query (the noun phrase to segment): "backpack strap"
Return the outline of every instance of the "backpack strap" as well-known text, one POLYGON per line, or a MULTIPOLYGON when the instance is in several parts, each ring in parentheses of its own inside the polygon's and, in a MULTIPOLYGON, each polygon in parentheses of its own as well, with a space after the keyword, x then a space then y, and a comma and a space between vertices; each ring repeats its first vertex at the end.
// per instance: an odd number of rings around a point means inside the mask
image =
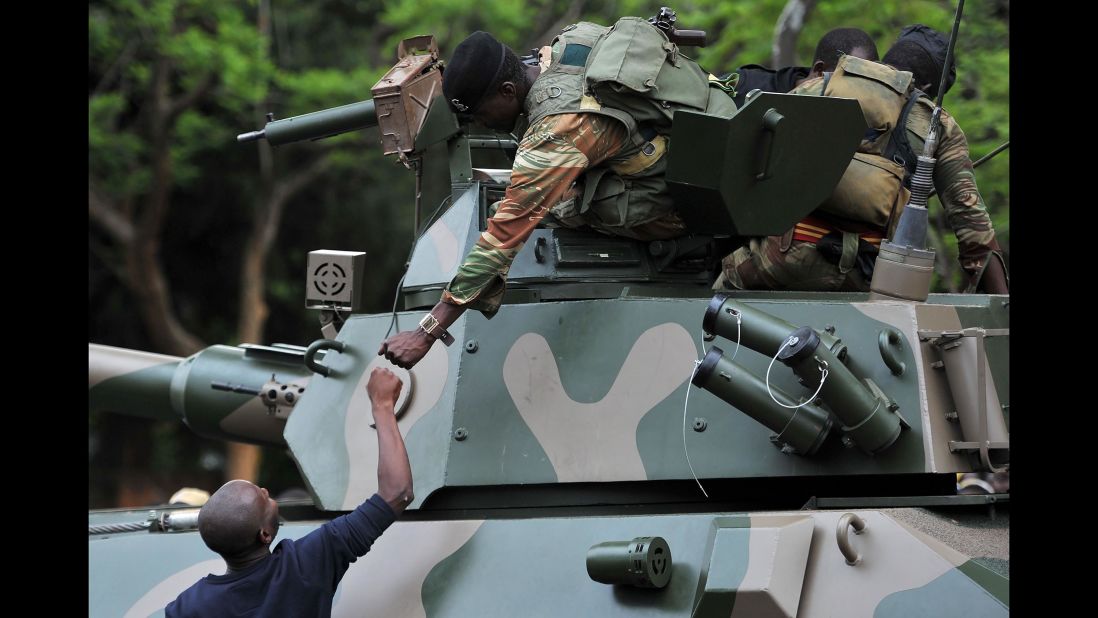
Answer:
POLYGON ((910 188, 910 178, 914 174, 917 163, 917 156, 912 147, 907 134, 906 123, 911 110, 920 97, 926 96, 924 92, 915 87, 911 92, 895 125, 891 132, 883 153, 884 157, 904 167, 905 171, 903 181, 905 187, 910 188))

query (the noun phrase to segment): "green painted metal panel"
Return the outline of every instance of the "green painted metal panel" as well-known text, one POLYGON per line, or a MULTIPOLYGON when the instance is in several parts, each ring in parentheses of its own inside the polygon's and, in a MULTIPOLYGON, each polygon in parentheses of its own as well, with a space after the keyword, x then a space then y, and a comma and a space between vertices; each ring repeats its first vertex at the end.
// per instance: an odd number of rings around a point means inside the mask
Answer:
MULTIPOLYGON (((351 496, 347 507, 348 487, 351 476, 351 464, 346 433, 348 408, 356 389, 363 389, 362 377, 368 365, 378 358, 376 352, 391 324, 392 314, 353 316, 345 323, 337 339, 348 345, 343 353, 329 353, 322 362, 334 370, 332 377, 315 376, 310 382, 309 388, 286 424, 285 437, 304 476, 320 502, 321 507, 329 510, 350 509, 370 495, 351 496)), ((411 463, 416 497, 411 507, 417 507, 435 489, 444 485, 446 456, 452 424, 453 396, 461 347, 456 345, 450 349, 439 346, 448 359, 449 374, 445 378, 446 384, 436 405, 407 430, 405 441, 411 463)), ((399 312, 394 331, 412 329, 424 312, 399 312)), ((459 323, 450 330, 460 341, 464 333, 459 323)), ((376 470, 376 460, 362 463, 376 470)), ((364 435, 361 440, 372 440, 374 436, 364 435)))
MULTIPOLYGON (((466 254, 479 235, 479 183, 475 182, 454 196, 454 201, 434 224, 424 233, 415 247, 403 285, 405 290, 428 286, 444 287, 452 279, 466 254)), ((430 216, 430 211, 422 213, 424 218, 430 216)), ((435 205, 427 205, 432 211, 435 205)))
MULTIPOLYGON (((206 547, 196 532, 174 534, 170 533, 155 534, 142 532, 90 539, 88 549, 89 617, 118 617, 127 615, 145 596, 174 574, 200 563, 220 560, 219 556, 206 547)), ((296 539, 317 528, 319 524, 284 524, 279 530, 278 539, 296 539)), ((184 589, 210 572, 224 573, 224 561, 211 571, 205 570, 171 588, 175 591, 157 607, 161 609, 184 589)), ((139 607, 146 608, 147 602, 139 607)))
POLYGON ((704 516, 547 519, 536 521, 487 521, 464 546, 432 569, 423 584, 422 595, 428 617, 440 617, 477 615, 486 618, 525 616, 645 616, 690 615, 702 558, 709 535, 711 518, 704 516), (585 564, 587 549, 600 542, 631 539, 640 536, 660 536, 667 541, 674 559, 672 579, 664 589, 643 589, 597 583, 589 578, 585 564))
MULTIPOLYGON (((881 359, 876 340, 879 331, 892 326, 875 321, 846 303, 802 303, 776 300, 749 303, 798 326, 809 326, 821 331, 830 325, 848 347, 848 365, 860 376, 870 378, 900 405, 900 411, 911 424, 891 448, 873 457, 843 447, 835 435, 840 433, 837 427, 812 457, 784 454, 768 441, 773 432, 706 391, 695 388, 690 394, 687 422, 698 416, 707 419, 706 431, 699 433, 687 426, 686 441, 694 468, 700 478, 768 476, 800 476, 834 474, 874 474, 902 472, 922 472, 925 464, 917 378, 913 370, 894 377, 881 359)), ((654 409, 645 416, 638 429, 638 445, 645 458, 649 478, 690 478, 681 438, 685 392, 681 389, 668 399, 668 407, 654 409)), ((771 359, 743 347, 736 351, 735 342, 719 338, 705 346, 718 345, 731 358, 758 376, 764 377, 771 359)), ((809 396, 814 390, 800 384, 789 370, 776 361, 770 379, 772 384, 790 394, 809 396)), ((696 316, 683 324, 699 332, 704 303, 695 301, 695 308, 685 314, 696 316)), ((902 360, 913 368, 915 362, 910 341, 905 341, 902 360)))
MULTIPOLYGON (((874 612, 874 618, 924 618, 930 616, 962 616, 966 618, 992 618, 1010 616, 1009 607, 1000 598, 972 579, 959 569, 953 569, 920 588, 896 592, 884 598, 874 612)), ((1000 577, 992 573, 991 577, 1000 577)))
POLYGON ((735 604, 736 592, 740 587, 746 574, 750 558, 750 518, 745 516, 719 517, 713 520, 695 596, 696 604, 692 616, 696 618, 725 618, 730 616, 735 604))
POLYGON ((770 93, 762 93, 730 118, 684 111, 677 112, 674 121, 674 136, 669 145, 667 179, 672 193, 681 203, 692 205, 679 211, 690 230, 746 236, 780 235, 820 204, 829 195, 844 172, 866 127, 860 108, 854 100, 770 93), (776 120, 771 130, 766 128, 771 118, 776 120))
POLYGON ((957 569, 978 584, 994 596, 1005 605, 1009 607, 1010 603, 1009 596, 1010 596, 1009 579, 1002 576, 973 560, 968 560, 957 569))
POLYGON ((179 416, 172 408, 170 397, 170 386, 179 362, 167 363, 106 379, 89 389, 89 411, 121 412, 132 415, 165 420, 179 420, 179 416))

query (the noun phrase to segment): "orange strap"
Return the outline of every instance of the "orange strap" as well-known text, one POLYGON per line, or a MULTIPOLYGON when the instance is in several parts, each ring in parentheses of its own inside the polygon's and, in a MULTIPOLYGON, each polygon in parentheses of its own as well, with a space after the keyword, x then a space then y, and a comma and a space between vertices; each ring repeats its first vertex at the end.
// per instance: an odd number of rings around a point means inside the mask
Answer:
MULTIPOLYGON (((815 243, 824 236, 833 231, 855 231, 853 230, 842 230, 812 215, 808 215, 794 226, 793 240, 815 243)), ((883 237, 880 231, 859 231, 859 237, 874 246, 879 247, 883 237)))

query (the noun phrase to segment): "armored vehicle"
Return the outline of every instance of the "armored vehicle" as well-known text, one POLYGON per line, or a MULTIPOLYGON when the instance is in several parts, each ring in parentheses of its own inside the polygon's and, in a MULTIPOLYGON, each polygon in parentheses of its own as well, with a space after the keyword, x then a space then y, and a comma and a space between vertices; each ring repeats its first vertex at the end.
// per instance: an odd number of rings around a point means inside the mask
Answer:
MULTIPOLYGON (((1009 296, 932 294, 913 299, 879 293, 713 292, 710 287, 719 259, 747 237, 782 233, 821 202, 841 176, 866 125, 855 101, 763 93, 728 118, 678 109, 666 172, 691 233, 669 241, 644 242, 573 229, 539 227, 513 262, 503 308, 492 319, 467 311, 450 329, 457 342, 438 346, 402 377, 404 388, 396 412, 414 474, 415 498, 409 509, 347 573, 334 600, 334 616, 996 616, 1010 613, 1005 548, 1008 495, 956 495, 958 473, 1002 471, 1009 463, 1009 296)), ((374 87, 372 100, 271 122, 241 140, 266 139, 277 145, 378 126, 382 149, 406 162, 421 181, 415 208, 440 206, 422 221, 394 314, 367 314, 358 309, 367 256, 360 252, 317 250, 308 255, 308 305, 321 314, 322 335, 308 345, 215 345, 184 359, 90 344, 90 409, 180 420, 202 436, 288 448, 313 500, 283 504, 282 538, 297 538, 362 502, 376 490, 377 447, 364 385, 386 334, 411 328, 438 299, 506 188, 515 141, 479 131, 442 102, 437 48, 425 37, 402 44, 400 61, 374 87)), ((156 613, 201 576, 226 569, 195 532, 196 508, 94 511, 89 516, 89 600, 92 616, 135 616, 156 613)))

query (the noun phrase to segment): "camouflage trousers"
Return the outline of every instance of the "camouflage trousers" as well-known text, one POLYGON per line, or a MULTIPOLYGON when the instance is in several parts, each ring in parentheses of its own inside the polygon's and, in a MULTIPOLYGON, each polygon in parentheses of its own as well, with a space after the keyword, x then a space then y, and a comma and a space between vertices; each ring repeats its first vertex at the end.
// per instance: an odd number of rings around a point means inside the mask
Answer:
POLYGON ((586 217, 580 215, 564 220, 546 216, 546 227, 589 228, 613 236, 620 236, 645 241, 670 239, 685 236, 687 232, 685 224, 676 213, 669 213, 655 220, 633 226, 609 226, 604 224, 595 217, 586 217))
POLYGON ((838 264, 828 261, 818 252, 814 243, 794 240, 791 232, 785 235, 755 238, 722 260, 722 272, 713 285, 714 289, 827 291, 869 291, 869 283, 856 268, 843 268, 838 264))
MULTIPOLYGON (((589 228, 608 235, 631 238, 644 241, 661 240, 680 237, 687 234, 686 225, 675 211, 666 212, 652 220, 637 224, 617 225, 607 225, 593 212, 577 212, 577 204, 583 193, 583 183, 582 178, 565 191, 559 203, 549 209, 543 220, 545 227, 559 227, 575 229, 589 228)), ((494 209, 499 206, 497 202, 489 212, 494 215, 494 209)))
MULTIPOLYGON (((543 219, 543 225, 548 228, 593 229, 608 235, 626 237, 644 241, 662 240, 680 237, 687 234, 686 225, 676 212, 668 213, 655 220, 627 227, 619 226, 608 226, 603 224, 594 217, 588 217, 582 214, 566 218, 555 217, 553 212, 548 212, 543 219)), ((489 205, 488 216, 493 217, 502 202, 498 201, 489 205)))

